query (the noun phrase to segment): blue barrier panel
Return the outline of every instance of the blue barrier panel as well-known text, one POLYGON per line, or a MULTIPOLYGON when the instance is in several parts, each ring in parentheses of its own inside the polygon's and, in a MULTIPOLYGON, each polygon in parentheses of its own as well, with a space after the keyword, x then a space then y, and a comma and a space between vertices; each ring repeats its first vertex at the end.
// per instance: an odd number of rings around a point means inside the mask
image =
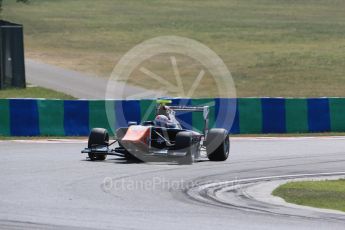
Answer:
POLYGON ((239 118, 239 111, 237 108, 236 111, 234 121, 232 126, 230 130, 230 133, 233 134, 240 134, 239 118))
POLYGON ((239 119, 237 105, 237 99, 225 98, 216 98, 215 101, 215 127, 218 128, 223 128, 227 130, 231 133, 234 134, 238 134, 240 131, 239 123, 239 119))
POLYGON ((134 121, 138 123, 138 125, 141 121, 141 112, 140 101, 138 100, 130 100, 126 101, 115 101, 115 115, 116 119, 115 124, 116 129, 120 127, 127 127, 129 121, 134 121))
POLYGON ((312 132, 329 132, 331 128, 330 121, 330 117, 329 100, 326 98, 309 98, 311 99, 307 99, 308 111, 308 121, 309 131, 312 132))
POLYGON ((73 100, 67 101, 68 100, 64 101, 64 121, 65 135, 68 136, 86 136, 88 135, 90 130, 89 123, 89 103, 88 101, 80 100, 73 100))
MULTIPOLYGON (((193 129, 192 125, 193 115, 192 117, 192 112, 176 112, 176 118, 180 123, 182 127, 182 128, 191 130, 193 129)), ((191 99, 181 98, 177 98, 179 99, 172 99, 172 101, 171 105, 174 106, 187 106, 191 105, 191 99)))
MULTIPOLYGON (((200 104, 198 100, 202 100, 203 103, 214 101, 213 111, 210 118, 214 123, 216 127, 227 129, 231 134, 246 133, 275 133, 298 132, 327 132, 331 131, 331 118, 334 131, 343 131, 343 124, 340 113, 343 109, 342 105, 345 98, 332 99, 324 98, 294 99, 272 98, 249 98, 231 99, 227 98, 205 99, 197 99, 193 104, 192 99, 182 98, 172 99, 172 105, 196 105, 200 104)), ((60 111, 56 106, 59 102, 46 100, 38 102, 38 100, 28 99, 10 99, 2 102, 1 106, 3 113, 0 122, 2 135, 23 136, 34 136, 43 135, 39 130, 44 130, 51 135, 60 135, 73 136, 88 135, 91 126, 104 126, 103 123, 107 123, 103 102, 96 101, 90 102, 86 100, 79 100, 61 101, 60 111), (60 115, 60 117, 55 114, 52 118, 48 117, 51 112, 48 107, 41 108, 42 103, 51 105, 52 110, 56 110, 60 115), (50 127, 49 121, 53 122, 50 127), (43 123, 46 127, 42 128, 43 123)), ((123 101, 118 100, 110 102, 113 107, 111 116, 110 127, 120 127, 127 126, 128 121, 135 121, 139 123, 145 113, 142 109, 146 109, 146 104, 139 100, 135 100, 123 101)), ((177 118, 185 129, 193 129, 193 126, 198 127, 203 127, 200 114, 194 114, 190 112, 177 112, 177 118)))
POLYGON ((262 98, 261 101, 262 105, 263 133, 285 133, 286 131, 285 103, 285 99, 281 98, 262 98))
POLYGON ((37 100, 27 99, 12 99, 9 101, 10 111, 10 128, 12 136, 37 136, 40 134, 39 129, 39 117, 37 104, 37 100))
POLYGON ((231 110, 237 109, 236 110, 235 112, 231 111, 230 114, 236 113, 235 114, 235 115, 230 131, 231 134, 238 134, 240 133, 239 116, 239 111, 238 106, 237 99, 230 99, 230 104, 231 110), (236 103, 235 105, 233 104, 236 103))

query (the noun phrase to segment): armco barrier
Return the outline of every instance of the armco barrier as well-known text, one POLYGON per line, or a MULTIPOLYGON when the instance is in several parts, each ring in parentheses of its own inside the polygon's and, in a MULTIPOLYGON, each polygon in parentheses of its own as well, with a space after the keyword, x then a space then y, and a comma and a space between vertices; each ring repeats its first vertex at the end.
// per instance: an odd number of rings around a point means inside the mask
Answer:
MULTIPOLYGON (((182 103, 186 105, 210 105, 210 127, 218 127, 222 124, 230 124, 230 120, 234 120, 232 126, 225 127, 233 134, 277 133, 333 132, 345 132, 345 98, 243 98, 233 99, 217 98, 215 99, 173 99, 174 104, 182 103), (228 106, 236 117, 228 117, 220 112, 220 104, 228 106)), ((118 100, 108 101, 113 108, 107 117, 104 100, 64 100, 26 99, 0 99, 0 135, 5 136, 86 136, 92 127, 103 127, 109 130, 111 126, 116 128, 127 125, 128 121, 152 120, 154 116, 154 109, 148 110, 155 100, 130 100, 124 101, 118 100)), ((197 130, 201 130, 203 125, 202 113, 185 113, 176 115, 182 121, 182 125, 191 125, 197 130)))

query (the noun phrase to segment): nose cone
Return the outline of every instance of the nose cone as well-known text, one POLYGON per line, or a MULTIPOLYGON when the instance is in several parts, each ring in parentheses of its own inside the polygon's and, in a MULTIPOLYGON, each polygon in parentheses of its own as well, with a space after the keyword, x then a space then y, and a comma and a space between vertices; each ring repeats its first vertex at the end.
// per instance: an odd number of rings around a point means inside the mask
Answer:
POLYGON ((150 134, 150 127, 146 126, 137 125, 133 125, 129 127, 125 135, 122 140, 122 142, 133 142, 138 143, 140 142, 148 144, 147 143, 148 138, 149 140, 150 134))

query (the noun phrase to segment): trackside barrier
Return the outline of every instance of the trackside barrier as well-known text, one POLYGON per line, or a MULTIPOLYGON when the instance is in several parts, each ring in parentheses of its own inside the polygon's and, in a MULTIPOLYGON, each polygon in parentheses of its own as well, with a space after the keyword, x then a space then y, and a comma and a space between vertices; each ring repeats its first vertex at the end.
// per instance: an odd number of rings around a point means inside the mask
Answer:
MULTIPOLYGON (((210 127, 223 127, 228 129, 230 133, 235 134, 285 133, 330 132, 345 132, 345 98, 240 98, 236 99, 220 98, 213 99, 173 99, 173 104, 198 105, 210 105, 210 127), (234 118, 229 118, 220 112, 220 105, 224 105, 224 102, 234 110, 234 118), (233 120, 232 126, 225 127, 223 126, 233 120)), ((91 128, 96 127, 108 128, 126 126, 128 121, 152 120, 154 116, 153 104, 156 100, 117 100, 107 101, 113 108, 107 116, 104 100, 59 100, 37 99, 0 99, 0 136, 87 136, 91 128)), ((176 115, 184 127, 191 126, 196 130, 202 130, 203 122, 202 113, 185 113, 176 115)))

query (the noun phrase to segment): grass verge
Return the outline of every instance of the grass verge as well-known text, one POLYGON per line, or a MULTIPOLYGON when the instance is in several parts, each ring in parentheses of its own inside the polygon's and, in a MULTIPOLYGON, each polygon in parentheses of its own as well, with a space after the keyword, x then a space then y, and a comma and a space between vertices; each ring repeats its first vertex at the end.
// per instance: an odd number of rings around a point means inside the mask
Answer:
POLYGON ((287 202, 302 205, 320 208, 332 209, 336 210, 345 211, 345 179, 341 179, 339 180, 313 181, 297 182, 290 182, 281 186, 274 190, 272 194, 275 196, 278 196, 282 198, 287 202))
POLYGON ((10 89, 0 90, 0 98, 38 98, 59 99, 75 99, 74 97, 52 90, 40 87, 27 87, 29 88, 22 89, 14 88, 10 89))
MULTIPOLYGON (((15 0, 5 0, 1 17, 8 20, 24 24, 26 52, 26 56, 73 69, 108 76, 116 63, 129 49, 147 39, 164 35, 174 35, 187 37, 198 40, 212 49, 221 57, 232 73, 239 97, 264 96, 300 97, 345 96, 345 79, 344 75, 345 63, 345 24, 344 15, 345 1, 337 0, 300 0, 296 1, 278 0, 213 0, 195 1, 173 0, 133 0, 129 1, 113 0, 30 0, 30 4, 17 4, 15 0)), ((150 63, 144 63, 149 70, 158 74, 167 80, 176 84, 169 57, 154 58, 150 63)), ((189 88, 199 72, 200 66, 177 56, 177 62, 185 89, 189 88)), ((162 85, 136 70, 129 82, 151 89, 159 89, 162 85)), ((214 84, 206 75, 194 96, 218 96, 214 84)))

